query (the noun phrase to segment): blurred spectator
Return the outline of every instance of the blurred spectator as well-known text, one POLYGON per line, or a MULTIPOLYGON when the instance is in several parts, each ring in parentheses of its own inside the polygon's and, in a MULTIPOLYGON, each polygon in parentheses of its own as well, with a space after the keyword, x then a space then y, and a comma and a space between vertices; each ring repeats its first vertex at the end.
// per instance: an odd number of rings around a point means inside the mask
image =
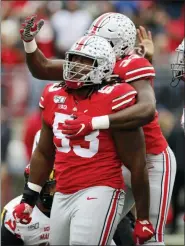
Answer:
POLYGON ((64 58, 65 54, 65 53, 79 37, 83 36, 86 30, 92 22, 92 18, 88 11, 85 9, 80 9, 79 6, 79 2, 77 1, 65 1, 65 9, 58 11, 52 16, 51 21, 53 27, 56 35, 56 48, 58 52, 57 55, 62 58, 64 58))
POLYGON ((158 107, 159 117, 159 123, 163 134, 167 139, 170 136, 175 125, 175 118, 173 114, 167 109, 163 107, 159 108, 158 107))
POLYGON ((90 4, 89 2, 89 7, 88 9, 93 16, 94 20, 95 19, 101 15, 102 14, 109 12, 117 12, 115 6, 114 2, 111 3, 111 1, 100 1, 94 2, 96 1, 91 1, 92 3, 90 4))
POLYGON ((19 39, 19 23, 13 20, 9 19, 8 19, 1 22, 1 45, 2 50, 1 57, 2 65, 5 66, 13 65, 22 63, 26 60, 24 60, 24 55, 23 51, 17 48, 16 46, 19 39))
POLYGON ((39 5, 35 13, 36 14, 38 19, 44 19, 45 22, 44 25, 41 30, 36 37, 38 47, 44 54, 47 58, 51 58, 55 56, 54 43, 54 32, 50 22, 49 17, 47 6, 47 3, 43 2, 43 4, 39 5))
MULTIPOLYGON (((4 206, 9 200, 12 196, 11 191, 11 176, 10 176, 8 171, 7 154, 8 146, 11 139, 11 133, 12 135, 11 127, 9 119, 9 115, 7 107, 3 97, 0 98, 2 98, 1 113, 1 207, 5 207, 4 206)), ((4 93, 5 93, 4 89, 3 92, 4 93)))
POLYGON ((23 140, 26 148, 27 160, 29 161, 31 158, 33 144, 35 135, 37 132, 37 131, 41 129, 41 113, 40 109, 36 111, 32 113, 31 113, 27 116, 23 125, 23 140))
POLYGON ((184 28, 185 20, 184 22, 185 14, 185 4, 181 10, 181 13, 179 17, 176 19, 169 19, 168 23, 166 27, 168 38, 168 50, 169 52, 173 52, 179 45, 182 41, 184 37, 184 28))
POLYGON ((168 0, 168 4, 167 5, 165 0, 164 1, 158 0, 158 4, 161 8, 165 9, 165 11, 169 14, 170 18, 175 19, 179 18, 180 15, 179 14, 182 10, 184 3, 184 1, 178 0, 180 1, 174 0, 168 0))
POLYGON ((24 8, 28 3, 28 0, 22 0, 20 1, 3 1, 1 2, 2 6, 2 20, 9 18, 14 18, 19 17, 24 8))
POLYGON ((132 16, 138 12, 140 7, 140 1, 112 1, 112 3, 115 7, 116 12, 119 12, 124 14, 131 18, 132 18, 132 16))

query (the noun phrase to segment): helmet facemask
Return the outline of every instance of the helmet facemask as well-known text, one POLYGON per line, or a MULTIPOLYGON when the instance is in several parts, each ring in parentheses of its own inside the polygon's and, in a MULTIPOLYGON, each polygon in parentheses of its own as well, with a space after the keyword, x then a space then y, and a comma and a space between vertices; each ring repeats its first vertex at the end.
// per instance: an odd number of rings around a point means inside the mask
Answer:
POLYGON ((184 50, 178 50, 177 48, 176 52, 177 50, 177 62, 171 64, 172 76, 171 86, 174 87, 175 87, 179 84, 180 80, 183 80, 185 83, 185 67, 184 69, 185 63, 185 54, 184 50))
POLYGON ((177 80, 177 85, 181 79, 184 81, 185 81, 185 55, 184 51, 177 50, 177 62, 172 64, 171 63, 172 77, 172 83, 177 80))
POLYGON ((105 78, 106 74, 106 67, 108 63, 108 61, 104 58, 96 57, 95 59, 93 56, 87 55, 83 55, 79 53, 75 52, 67 52, 66 55, 63 67, 63 76, 67 87, 74 89, 77 89, 83 86, 87 86, 96 84, 100 84, 102 83, 102 79, 105 78), (72 58, 74 55, 83 57, 87 58, 91 61, 92 65, 88 65, 84 63, 78 62, 73 61, 72 58))

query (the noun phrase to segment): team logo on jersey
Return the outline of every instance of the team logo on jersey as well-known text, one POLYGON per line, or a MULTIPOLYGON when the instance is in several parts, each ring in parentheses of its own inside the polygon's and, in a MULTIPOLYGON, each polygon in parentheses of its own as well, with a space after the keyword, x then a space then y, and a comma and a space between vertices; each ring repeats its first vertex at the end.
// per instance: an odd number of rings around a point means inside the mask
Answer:
POLYGON ((62 109, 67 110, 67 106, 68 105, 60 104, 58 106, 59 109, 62 109))
POLYGON ((28 230, 31 231, 39 228, 39 222, 36 223, 32 225, 28 226, 28 230))
POLYGON ((66 97, 62 96, 55 95, 54 98, 54 103, 64 103, 66 99, 66 97))

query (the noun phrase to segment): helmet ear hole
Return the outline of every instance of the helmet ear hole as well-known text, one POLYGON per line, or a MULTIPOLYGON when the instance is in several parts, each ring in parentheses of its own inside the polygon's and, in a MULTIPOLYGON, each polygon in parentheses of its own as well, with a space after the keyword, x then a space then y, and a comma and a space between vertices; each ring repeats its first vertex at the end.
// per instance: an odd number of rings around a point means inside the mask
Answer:
POLYGON ((98 63, 97 60, 95 60, 94 65, 94 67, 98 67, 98 63))

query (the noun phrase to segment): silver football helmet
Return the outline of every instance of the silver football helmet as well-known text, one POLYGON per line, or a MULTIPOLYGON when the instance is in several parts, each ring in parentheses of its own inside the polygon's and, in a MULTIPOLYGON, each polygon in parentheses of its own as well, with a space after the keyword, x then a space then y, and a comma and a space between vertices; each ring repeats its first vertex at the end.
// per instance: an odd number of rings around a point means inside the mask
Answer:
POLYGON ((117 58, 121 57, 128 54, 129 52, 133 50, 136 42, 136 28, 133 22, 126 16, 122 14, 118 13, 113 13, 109 12, 111 13, 106 13, 98 17, 91 25, 86 34, 88 35, 92 34, 100 36, 106 38, 110 43, 113 48, 117 58))
POLYGON ((63 67, 63 75, 65 84, 69 88, 77 89, 83 86, 91 85, 96 84, 101 84, 103 80, 109 77, 112 73, 115 65, 116 59, 115 54, 109 42, 105 39, 98 36, 93 35, 89 36, 83 36, 76 42, 74 44, 68 52, 67 51, 63 67), (79 58, 79 60, 75 61, 74 58, 75 57, 79 58), (84 62, 88 60, 88 63, 84 62))
POLYGON ((174 80, 180 81, 182 79, 184 82, 185 80, 185 48, 184 50, 185 43, 184 45, 185 40, 185 38, 180 45, 179 45, 175 51, 176 51, 176 62, 171 64, 172 76, 172 82, 176 81, 174 80))

